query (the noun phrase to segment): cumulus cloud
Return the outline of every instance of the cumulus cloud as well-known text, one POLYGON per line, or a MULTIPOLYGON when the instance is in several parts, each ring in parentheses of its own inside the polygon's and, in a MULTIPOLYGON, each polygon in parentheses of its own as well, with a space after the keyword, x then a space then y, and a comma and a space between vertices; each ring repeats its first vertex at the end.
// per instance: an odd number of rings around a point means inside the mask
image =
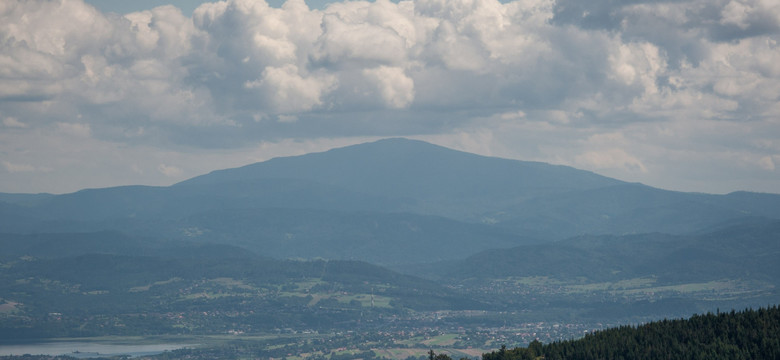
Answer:
MULTIPOLYGON (((401 64, 407 59, 407 48, 413 44, 411 39, 404 38, 401 34, 392 27, 393 23, 386 23, 382 17, 372 15, 378 13, 390 18, 392 14, 383 13, 378 11, 372 12, 372 7, 384 5, 383 8, 392 8, 396 6, 387 2, 376 5, 371 5, 366 9, 365 3, 356 2, 352 3, 339 3, 332 5, 322 18, 322 34, 316 43, 317 48, 314 54, 316 60, 328 64, 336 64, 353 63, 358 66, 366 64, 372 65, 379 64, 401 64)), ((410 32, 407 36, 414 36, 414 32, 410 32)), ((401 17, 399 13, 394 15, 401 17)))
MULTIPOLYGON (((710 32, 712 21, 745 24, 770 21, 777 8, 765 2, 723 3, 715 14, 698 0, 671 4, 647 1, 616 6, 610 2, 573 3, 547 0, 501 3, 495 0, 336 2, 321 10, 308 8, 303 0, 290 0, 277 9, 262 1, 232 0, 201 5, 189 19, 172 5, 119 16, 104 14, 79 1, 13 3, 4 10, 3 51, 6 98, 49 101, 59 114, 81 110, 93 128, 124 126, 108 119, 134 119, 163 136, 181 126, 236 126, 263 116, 295 115, 304 123, 334 118, 328 114, 372 110, 435 107, 445 111, 462 106, 499 109, 511 106, 557 113, 583 114, 583 119, 606 120, 635 112, 640 116, 659 116, 653 108, 673 109, 677 98, 707 98, 727 104, 719 110, 697 112, 720 117, 744 104, 765 108, 777 91, 776 46, 769 37, 746 37, 736 43, 697 37, 710 32), (654 13, 652 29, 672 29, 683 36, 677 43, 666 41, 627 20, 654 13), (590 17, 610 17, 619 33, 609 34, 574 20, 590 17), (709 56, 679 53, 679 48, 708 49, 709 56), (53 17, 54 10, 73 15, 75 23, 59 24, 64 17, 53 17), (34 20, 18 26, 21 13, 34 20), (572 23, 584 29, 554 26, 559 23, 572 23), (765 101, 757 101, 753 94, 763 94, 765 101), (737 54, 757 54, 754 59, 737 54)), ((101 128, 96 134, 119 133, 101 128)), ((351 128, 354 124, 346 118, 343 126, 351 128)), ((367 134, 373 131, 370 126, 361 130, 367 134)))
POLYGON ((330 75, 310 76, 301 75, 296 65, 289 64, 281 67, 267 66, 258 80, 248 82, 244 85, 249 89, 261 89, 268 105, 275 111, 281 113, 294 113, 308 111, 317 106, 322 105, 322 96, 330 91, 336 83, 335 77, 330 75))
POLYGON ((612 71, 610 77, 628 86, 640 86, 643 92, 653 94, 658 92, 657 79, 666 69, 666 62, 664 58, 657 47, 650 43, 645 42, 639 43, 620 44, 616 47, 614 53, 609 55, 608 60, 612 71))
MULTIPOLYGON (((0 112, 4 131, 31 135, 40 132, 125 147, 150 146, 162 149, 221 149, 239 152, 260 142, 329 137, 417 136, 494 153, 598 169, 623 169, 609 174, 660 178, 668 148, 719 157, 737 167, 748 159, 767 170, 775 165, 777 148, 755 144, 780 138, 780 53, 777 42, 780 31, 780 5, 768 0, 607 1, 538 0, 516 1, 478 0, 353 1, 335 2, 321 9, 310 9, 303 0, 290 0, 275 8, 260 0, 229 0, 202 4, 190 17, 169 5, 123 15, 103 13, 79 0, 4 1, 0 7, 0 112), (598 134, 619 134, 627 141, 619 145, 594 144, 598 134), (462 137, 470 131, 495 144, 480 147, 462 137), (722 154, 739 152, 741 161, 722 154), (748 140, 734 139, 735 128, 748 140)), ((0 151, 11 164, 34 164, 9 145, 0 145, 0 151)), ((142 173, 172 173, 158 161, 142 173)))
POLYGON ((375 83, 376 90, 386 106, 390 108, 407 108, 414 98, 414 83, 412 79, 407 76, 402 69, 394 67, 381 66, 373 69, 366 69, 362 72, 369 80, 375 83))

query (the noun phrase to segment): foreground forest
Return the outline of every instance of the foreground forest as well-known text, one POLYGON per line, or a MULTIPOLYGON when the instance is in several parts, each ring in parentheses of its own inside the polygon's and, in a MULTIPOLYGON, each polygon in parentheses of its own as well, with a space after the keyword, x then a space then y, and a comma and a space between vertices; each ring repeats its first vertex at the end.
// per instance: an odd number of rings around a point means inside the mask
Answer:
POLYGON ((533 342, 527 347, 520 347, 509 350, 505 348, 483 355, 483 360, 520 360, 542 358, 547 360, 564 359, 757 359, 780 359, 780 307, 773 307, 736 312, 696 315, 688 319, 658 321, 639 326, 624 326, 601 331, 587 335, 583 339, 555 342, 544 345, 538 342, 533 342))

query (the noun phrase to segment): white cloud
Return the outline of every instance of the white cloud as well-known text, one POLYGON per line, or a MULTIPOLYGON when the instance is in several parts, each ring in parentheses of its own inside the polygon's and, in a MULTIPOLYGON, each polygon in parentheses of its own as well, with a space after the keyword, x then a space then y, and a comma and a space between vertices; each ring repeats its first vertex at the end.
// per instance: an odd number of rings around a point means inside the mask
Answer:
POLYGON ((775 164, 772 156, 765 156, 760 159, 759 162, 760 167, 765 170, 771 171, 775 170, 775 164))
POLYGON ((636 84, 641 86, 645 93, 654 94, 658 92, 656 83, 659 77, 666 69, 666 61, 655 45, 646 42, 638 43, 620 44, 616 46, 615 53, 609 55, 608 59, 612 68, 613 73, 610 76, 631 87, 636 84))
POLYGON ((322 19, 323 33, 317 43, 317 50, 314 54, 316 60, 331 63, 357 62, 359 64, 400 64, 406 60, 407 49, 409 42, 391 27, 383 24, 372 23, 373 18, 359 15, 370 13, 361 11, 355 7, 366 7, 366 3, 356 2, 347 2, 330 5, 322 19))
POLYGON ((390 108, 400 109, 408 107, 414 99, 414 81, 405 74, 403 69, 395 67, 380 66, 380 67, 370 69, 366 69, 362 72, 369 80, 375 83, 378 92, 385 105, 390 108))
POLYGON ((25 172, 32 172, 36 171, 36 167, 32 165, 26 164, 17 164, 6 161, 1 162, 5 168, 8 172, 14 173, 25 172))
MULTIPOLYGON (((9 164, 25 164, 62 173, 117 161, 134 176, 147 175, 151 182, 170 181, 158 166, 173 161, 156 156, 147 162, 128 156, 126 162, 118 152, 149 155, 148 146, 161 153, 223 149, 242 154, 261 141, 300 146, 308 139, 360 139, 387 136, 415 136, 498 155, 581 166, 637 181, 657 181, 685 173, 692 185, 697 173, 725 172, 723 184, 747 163, 769 170, 776 162, 776 145, 762 145, 780 138, 780 46, 780 5, 771 0, 694 0, 622 4, 608 1, 533 0, 500 2, 495 0, 337 1, 322 9, 309 9, 303 0, 290 0, 278 9, 261 0, 231 0, 202 4, 189 18, 170 5, 124 15, 104 14, 79 0, 59 1, 32 0, 4 2, 0 6, 0 109, 3 129, 27 142, 2 140, 0 153, 9 164), (37 149, 59 144, 62 151, 51 151, 47 160, 37 149), (671 153, 690 160, 687 166, 670 164, 671 153), (104 154, 108 161, 84 154, 104 154)), ((200 169, 177 157, 180 178, 200 169)), ((772 181, 751 173, 765 192, 772 181)), ((699 182, 718 181, 718 177, 701 176, 699 182)), ((28 183, 43 184, 43 178, 28 183)))
POLYGON ((616 168, 628 172, 636 172, 647 173, 647 169, 641 161, 624 150, 619 148, 613 148, 609 149, 596 151, 590 151, 577 156, 575 160, 578 165, 583 168, 597 170, 616 168))
POLYGON ((740 1, 734 1, 732 0, 724 7, 721 13, 721 24, 733 24, 745 30, 749 25, 748 18, 750 14, 749 13, 752 9, 747 5, 740 1))
POLYGON ((327 74, 317 75, 302 75, 295 65, 289 64, 281 67, 266 67, 260 79, 248 82, 244 85, 249 89, 259 89, 263 92, 267 102, 275 111, 282 113, 292 113, 308 111, 317 106, 322 105, 322 97, 331 91, 336 84, 336 77, 327 74))
POLYGON ((5 127, 16 128, 27 128, 30 127, 26 124, 18 120, 17 118, 13 117, 5 117, 3 120, 3 124, 5 127))
POLYGON ((736 26, 742 30, 748 30, 752 26, 761 26, 763 27, 780 24, 780 4, 771 0, 746 0, 742 1, 734 0, 730 0, 722 9, 720 14, 721 18, 719 22, 722 25, 732 25, 736 26))
POLYGON ((168 165, 164 164, 159 164, 157 168, 158 171, 167 177, 175 177, 173 178, 179 177, 183 174, 183 170, 175 166, 168 165))
POLYGON ((293 115, 279 115, 278 117, 278 121, 284 123, 293 123, 297 121, 298 121, 298 117, 293 115))
POLYGON ((589 136, 582 144, 583 153, 579 154, 574 157, 574 164, 578 167, 596 171, 601 170, 618 170, 627 173, 647 173, 648 170, 644 163, 636 156, 630 153, 627 149, 632 147, 633 139, 629 140, 628 135, 621 132, 612 132, 608 133, 599 133, 589 136))
POLYGON ((57 131, 65 135, 76 137, 87 138, 91 136, 91 129, 89 124, 79 123, 66 123, 60 122, 56 124, 57 126, 57 131))

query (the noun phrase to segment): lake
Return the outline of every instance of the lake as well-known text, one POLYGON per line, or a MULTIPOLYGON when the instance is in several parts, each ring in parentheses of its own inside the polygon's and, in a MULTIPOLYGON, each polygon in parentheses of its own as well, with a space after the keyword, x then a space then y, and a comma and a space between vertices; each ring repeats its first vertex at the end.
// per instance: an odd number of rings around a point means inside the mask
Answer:
POLYGON ((97 343, 87 342, 46 342, 44 343, 33 343, 9 345, 0 345, 0 356, 29 354, 34 355, 68 355, 78 358, 105 357, 121 355, 128 355, 132 357, 158 354, 167 351, 195 346, 192 344, 141 344, 141 345, 97 343))

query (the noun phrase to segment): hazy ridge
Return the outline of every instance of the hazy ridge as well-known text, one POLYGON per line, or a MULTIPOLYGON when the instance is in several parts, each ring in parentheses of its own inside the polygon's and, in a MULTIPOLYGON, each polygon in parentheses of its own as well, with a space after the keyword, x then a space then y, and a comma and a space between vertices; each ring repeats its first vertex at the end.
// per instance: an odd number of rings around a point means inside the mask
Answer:
POLYGON ((231 331, 274 331, 285 328, 325 331, 336 329, 380 329, 488 327, 531 321, 629 322, 710 311, 715 308, 740 308, 778 303, 780 283, 780 195, 739 192, 723 195, 674 192, 616 180, 569 167, 477 156, 413 140, 390 139, 313 154, 284 158, 211 173, 168 187, 130 186, 84 190, 70 194, 0 194, 0 266, 0 299, 5 320, 2 331, 15 337, 80 336, 102 334, 200 334, 231 331))

